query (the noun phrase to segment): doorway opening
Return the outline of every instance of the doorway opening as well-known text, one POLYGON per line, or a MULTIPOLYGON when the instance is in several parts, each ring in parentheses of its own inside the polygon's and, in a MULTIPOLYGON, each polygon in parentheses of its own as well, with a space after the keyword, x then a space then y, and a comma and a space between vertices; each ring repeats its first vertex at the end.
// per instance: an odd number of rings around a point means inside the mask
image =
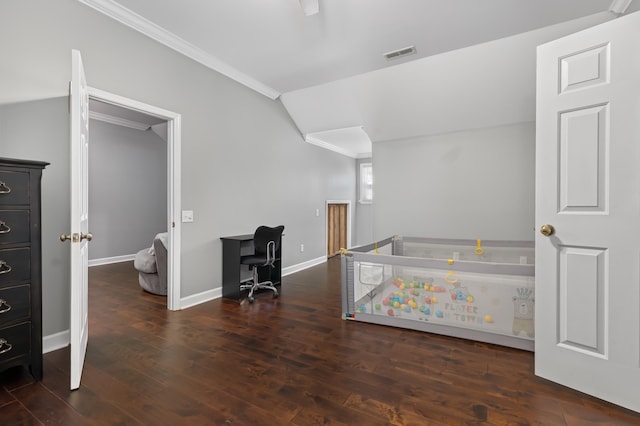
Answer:
POLYGON ((166 228, 168 235, 167 260, 167 310, 180 310, 180 304, 180 237, 181 231, 179 218, 181 209, 180 194, 181 115, 159 108, 94 88, 89 88, 89 99, 100 103, 122 108, 135 113, 141 113, 158 119, 162 122, 166 122, 167 176, 166 228))
POLYGON ((327 259, 340 253, 340 249, 348 249, 351 245, 351 202, 340 200, 329 200, 326 202, 327 232, 326 244, 327 250, 327 259))

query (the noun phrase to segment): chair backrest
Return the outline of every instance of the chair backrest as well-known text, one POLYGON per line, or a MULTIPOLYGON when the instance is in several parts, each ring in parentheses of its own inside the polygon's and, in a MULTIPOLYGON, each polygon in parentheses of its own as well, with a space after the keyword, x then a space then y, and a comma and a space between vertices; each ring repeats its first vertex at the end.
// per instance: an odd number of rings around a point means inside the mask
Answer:
POLYGON ((273 241, 275 244, 275 251, 277 251, 279 247, 281 239, 282 234, 285 226, 281 225, 276 227, 259 226, 256 230, 254 234, 254 242, 255 254, 259 254, 262 255, 267 254, 267 246, 270 241, 273 241))

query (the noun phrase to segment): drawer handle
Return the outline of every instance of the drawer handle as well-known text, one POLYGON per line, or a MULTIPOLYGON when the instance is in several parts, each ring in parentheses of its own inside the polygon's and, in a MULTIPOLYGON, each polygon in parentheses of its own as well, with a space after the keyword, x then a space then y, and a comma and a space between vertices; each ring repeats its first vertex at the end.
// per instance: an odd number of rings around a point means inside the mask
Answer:
POLYGON ((2 338, 0 338, 0 354, 3 354, 8 352, 12 350, 12 345, 9 343, 8 343, 6 339, 2 338))
POLYGON ((11 188, 7 186, 5 182, 0 181, 0 194, 7 194, 11 192, 11 188))
POLYGON ((2 274, 6 274, 12 271, 12 267, 9 265, 4 261, 0 260, 0 275, 2 274))
POLYGON ((0 222, 0 234, 6 234, 10 232, 11 230, 11 229, 5 222, 1 221, 0 222))
POLYGON ((5 300, 1 299, 0 300, 0 314, 6 313, 12 309, 11 305, 8 304, 5 300), (3 305, 7 307, 3 308, 3 305))

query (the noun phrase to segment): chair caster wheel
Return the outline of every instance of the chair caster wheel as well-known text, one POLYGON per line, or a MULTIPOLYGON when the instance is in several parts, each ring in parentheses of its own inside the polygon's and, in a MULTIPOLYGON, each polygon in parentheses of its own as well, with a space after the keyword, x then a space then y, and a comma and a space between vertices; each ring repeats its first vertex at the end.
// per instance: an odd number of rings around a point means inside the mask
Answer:
POLYGON ((279 298, 279 293, 275 292, 274 291, 273 298, 275 299, 279 298))
POLYGON ((253 303, 255 299, 254 298, 253 296, 249 297, 248 298, 249 303, 253 303))

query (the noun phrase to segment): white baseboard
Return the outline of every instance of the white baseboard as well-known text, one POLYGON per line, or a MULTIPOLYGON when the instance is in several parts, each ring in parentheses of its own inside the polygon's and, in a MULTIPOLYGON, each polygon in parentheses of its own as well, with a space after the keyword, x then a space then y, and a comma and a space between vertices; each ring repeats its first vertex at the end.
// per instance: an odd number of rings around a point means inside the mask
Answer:
POLYGON ((110 264, 124 262, 129 261, 133 261, 135 257, 135 254, 131 254, 129 255, 125 255, 106 258, 97 259, 89 260, 88 265, 89 267, 110 264))
POLYGON ((326 262, 327 258, 326 256, 322 256, 308 261, 287 267, 282 269, 282 276, 286 276, 309 268, 326 262))
POLYGON ((180 309, 184 309, 219 298, 222 296, 222 287, 217 288, 186 297, 180 299, 180 309))
POLYGON ((57 350, 65 347, 70 344, 70 333, 69 329, 64 331, 60 332, 49 335, 43 337, 43 354, 57 350))
MULTIPOLYGON (((185 309, 222 297, 222 288, 221 287, 210 290, 182 298, 180 302, 180 309, 185 309)), ((326 255, 309 261, 287 267, 282 269, 282 277, 323 263, 326 261, 326 255)))

